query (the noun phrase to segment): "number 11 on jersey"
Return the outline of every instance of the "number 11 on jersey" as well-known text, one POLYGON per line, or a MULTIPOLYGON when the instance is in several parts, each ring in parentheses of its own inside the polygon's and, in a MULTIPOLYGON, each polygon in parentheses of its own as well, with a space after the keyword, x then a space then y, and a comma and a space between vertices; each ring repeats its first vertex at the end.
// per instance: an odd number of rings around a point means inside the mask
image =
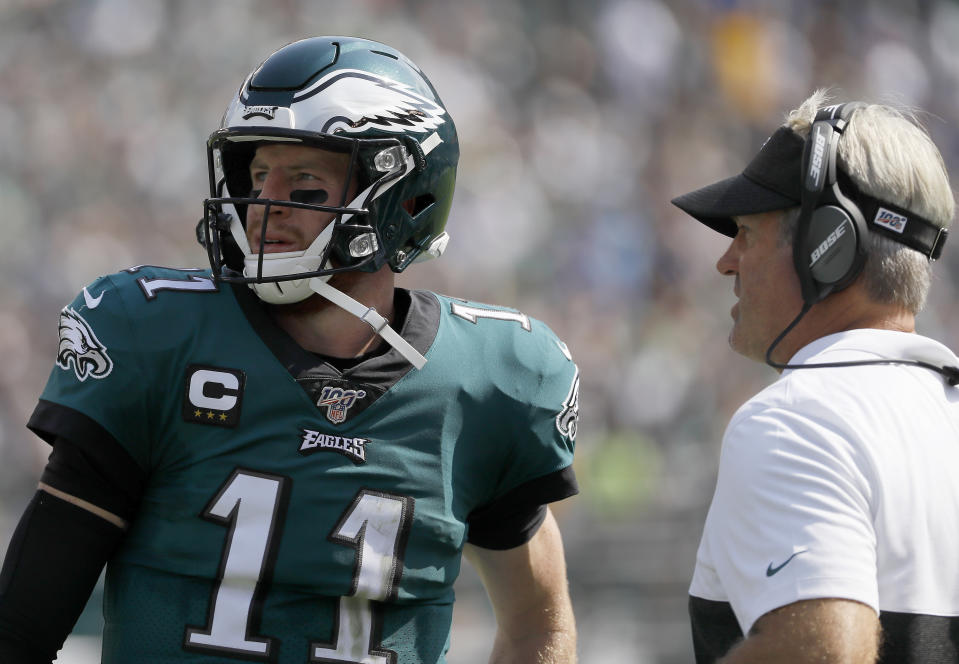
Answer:
MULTIPOLYGON (((204 510, 203 517, 230 529, 221 561, 218 581, 213 593, 206 628, 187 626, 184 645, 188 648, 215 651, 221 655, 270 660, 275 639, 259 635, 261 599, 267 589, 269 572, 279 544, 277 534, 285 516, 285 505, 290 483, 287 478, 238 468, 231 475, 204 510)), ((356 551, 352 586, 349 594, 338 598, 338 624, 334 627, 332 643, 310 642, 310 662, 332 662, 346 664, 395 664, 396 654, 373 643, 374 623, 373 601, 382 602, 395 597, 402 573, 403 556, 413 516, 414 500, 410 497, 363 489, 359 491, 329 536, 331 541, 353 547, 356 551)))
POLYGON ((267 563, 275 556, 277 543, 275 533, 284 516, 284 495, 289 491, 287 478, 236 468, 204 510, 204 518, 229 528, 229 533, 221 559, 218 582, 213 592, 206 628, 187 627, 184 641, 187 647, 216 651, 221 654, 270 657, 274 639, 254 635, 259 625, 259 609, 266 586, 264 579, 270 567, 267 563))
POLYGON ((373 615, 370 600, 383 601, 394 598, 402 573, 403 554, 413 514, 413 498, 404 496, 361 490, 330 536, 331 540, 352 546, 356 549, 357 561, 350 595, 339 598, 339 622, 335 634, 335 645, 311 643, 312 662, 336 662, 364 664, 393 664, 397 658, 394 652, 372 646, 373 615))

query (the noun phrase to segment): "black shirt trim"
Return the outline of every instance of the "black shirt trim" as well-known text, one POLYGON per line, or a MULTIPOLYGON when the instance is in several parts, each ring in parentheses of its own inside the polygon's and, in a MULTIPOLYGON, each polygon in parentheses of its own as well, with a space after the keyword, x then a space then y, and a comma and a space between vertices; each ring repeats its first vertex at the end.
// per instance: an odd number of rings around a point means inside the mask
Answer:
MULTIPOLYGON (((959 661, 959 616, 943 616, 882 611, 879 616, 883 637, 877 664, 954 664, 959 661)), ((710 600, 689 596, 689 607, 696 664, 712 664, 724 656, 743 636, 737 620, 728 602, 710 600)))
POLYGON ((690 595, 688 605, 688 609, 690 618, 695 659, 696 664, 712 664, 725 655, 744 636, 729 602, 708 600, 690 595))
POLYGON ((883 642, 880 649, 879 664, 901 663, 910 664, 953 664, 959 661, 959 616, 940 616, 891 612, 881 612, 880 621, 883 632, 883 642))
POLYGON ((485 549, 503 550, 513 548, 529 542, 546 517, 546 504, 564 499, 577 494, 579 490, 573 469, 570 466, 522 484, 489 504, 475 510, 468 517, 468 542, 485 549))
POLYGON ((131 519, 147 483, 148 475, 121 444, 104 428, 83 413, 63 405, 40 399, 26 426, 54 448, 40 480, 53 487, 98 506, 125 519, 131 519))

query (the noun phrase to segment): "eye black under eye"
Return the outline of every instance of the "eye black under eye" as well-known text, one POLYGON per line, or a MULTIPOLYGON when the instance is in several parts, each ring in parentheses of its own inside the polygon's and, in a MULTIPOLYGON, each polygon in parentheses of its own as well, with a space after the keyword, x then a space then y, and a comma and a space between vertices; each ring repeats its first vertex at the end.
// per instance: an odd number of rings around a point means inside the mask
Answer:
POLYGON ((320 204, 326 202, 328 199, 329 195, 327 191, 322 189, 313 189, 309 190, 295 190, 290 192, 290 200, 300 203, 315 204, 320 204))

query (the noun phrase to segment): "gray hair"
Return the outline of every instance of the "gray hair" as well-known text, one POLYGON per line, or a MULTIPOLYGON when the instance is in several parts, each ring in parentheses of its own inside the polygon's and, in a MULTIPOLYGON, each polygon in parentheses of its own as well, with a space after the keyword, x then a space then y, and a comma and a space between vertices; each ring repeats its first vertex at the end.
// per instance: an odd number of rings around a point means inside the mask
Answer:
MULTIPOLYGON (((942 227, 949 227, 953 219, 955 203, 949 180, 941 154, 912 111, 876 104, 869 104, 854 111, 838 145, 838 164, 862 192, 911 211, 942 227)), ((921 253, 877 233, 870 232, 863 242, 867 257, 863 273, 864 285, 869 296, 880 303, 900 306, 915 315, 923 308, 931 283, 931 262, 921 253)), ((819 89, 787 116, 785 125, 801 136, 807 137, 818 110, 829 103, 828 91, 819 89)), ((782 240, 791 244, 799 217, 799 207, 787 211, 782 220, 782 240)))

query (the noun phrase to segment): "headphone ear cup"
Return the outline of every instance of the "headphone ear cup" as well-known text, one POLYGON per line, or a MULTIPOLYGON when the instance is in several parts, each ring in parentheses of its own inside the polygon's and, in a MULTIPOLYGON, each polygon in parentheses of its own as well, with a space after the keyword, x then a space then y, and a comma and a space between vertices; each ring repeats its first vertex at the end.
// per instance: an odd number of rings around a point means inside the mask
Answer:
POLYGON ((826 289, 830 292, 842 289, 850 284, 860 272, 864 263, 859 227, 845 210, 835 205, 825 205, 815 210, 811 217, 805 243, 806 250, 805 256, 808 261, 810 275, 818 289, 826 289))
POLYGON ((865 264, 865 249, 863 245, 868 231, 865 220, 857 204, 844 195, 838 183, 837 157, 839 137, 853 111, 864 104, 855 102, 825 107, 819 110, 805 142, 803 158, 803 182, 801 208, 793 250, 794 266, 799 277, 804 303, 811 305, 850 285, 860 273, 865 264))

